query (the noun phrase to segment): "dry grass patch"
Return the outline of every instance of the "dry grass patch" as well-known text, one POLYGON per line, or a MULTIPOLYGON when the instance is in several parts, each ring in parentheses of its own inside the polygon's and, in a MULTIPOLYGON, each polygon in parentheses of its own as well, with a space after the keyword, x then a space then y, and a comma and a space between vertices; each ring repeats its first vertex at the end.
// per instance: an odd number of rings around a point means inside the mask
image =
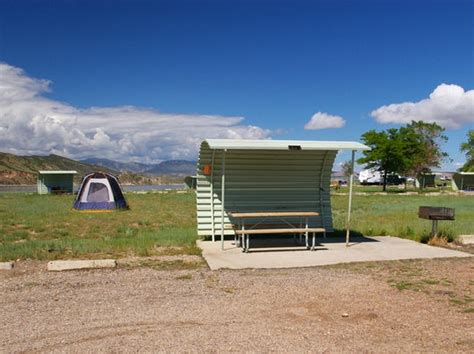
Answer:
POLYGON ((367 274, 378 279, 385 280, 389 286, 401 292, 416 292, 423 296, 427 296, 455 307, 464 312, 471 313, 472 304, 474 300, 474 262, 472 258, 452 259, 417 260, 388 261, 384 262, 370 262, 347 264, 328 266, 329 268, 348 271, 360 274, 367 274), (462 272, 452 270, 463 268, 462 272), (452 267, 455 263, 456 267, 452 267), (461 263, 463 267, 459 266, 461 263))
POLYGON ((190 274, 187 274, 181 275, 175 278, 175 279, 180 280, 192 280, 192 274, 188 273, 190 274))
POLYGON ((128 269, 140 267, 145 267, 160 270, 175 270, 198 269, 206 267, 206 264, 202 257, 197 255, 192 255, 180 254, 178 255, 169 255, 145 257, 129 257, 118 260, 118 266, 121 268, 126 268, 128 269))

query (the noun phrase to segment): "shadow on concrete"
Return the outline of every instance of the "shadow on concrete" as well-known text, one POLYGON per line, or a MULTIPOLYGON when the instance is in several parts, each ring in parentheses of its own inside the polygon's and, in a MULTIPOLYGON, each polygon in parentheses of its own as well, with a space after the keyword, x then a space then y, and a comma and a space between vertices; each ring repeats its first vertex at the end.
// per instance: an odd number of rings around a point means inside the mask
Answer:
MULTIPOLYGON (((304 242, 304 238, 302 243, 295 241, 292 236, 283 235, 280 237, 267 237, 258 235, 251 237, 250 242, 250 252, 303 252, 301 251, 308 252, 304 242)), ((322 246, 317 242, 316 242, 317 246, 322 246)))
MULTIPOLYGON (((322 239, 324 244, 329 244, 346 243, 346 230, 342 229, 335 229, 333 233, 330 233, 326 239, 322 239)), ((351 229, 349 243, 348 247, 363 243, 370 242, 380 242, 378 240, 364 236, 363 234, 357 231, 352 231, 351 229)))
MULTIPOLYGON (((261 235, 253 235, 250 240, 250 246, 251 252, 268 252, 301 251, 307 251, 305 244, 304 235, 300 242, 298 235, 296 239, 291 235, 270 236, 261 235)), ((324 245, 337 244, 337 243, 344 244, 345 242, 345 232, 343 237, 342 234, 339 230, 335 232, 328 234, 326 238, 321 235, 317 235, 316 240, 316 245, 317 250, 325 250, 329 249, 324 245)), ((349 247, 363 243, 374 242, 376 243, 380 241, 366 237, 359 233, 351 233, 349 247)), ((309 242, 311 245, 311 237, 309 237, 309 242)))
MULTIPOLYGON (((305 245, 304 236, 300 240, 298 236, 296 236, 296 240, 293 235, 286 234, 269 236, 263 235, 252 235, 250 241, 250 247, 252 252, 274 252, 307 251, 305 245)), ((331 233, 327 233, 327 237, 325 238, 320 234, 316 235, 316 245, 317 250, 328 250, 324 245, 339 244, 345 244, 346 240, 345 238, 346 232, 344 229, 336 229, 331 233)), ((350 238, 349 247, 364 243, 374 243, 381 242, 373 238, 366 237, 361 233, 357 231, 351 231, 350 238)), ((223 238, 227 241, 233 241, 235 236, 227 235, 223 238)), ((203 240, 210 241, 211 237, 205 237, 203 240)), ((220 235, 215 239, 220 243, 220 235)), ((309 242, 311 245, 311 235, 309 238, 309 242)))
MULTIPOLYGON (((334 238, 340 238, 345 240, 346 232, 346 230, 344 229, 334 229, 334 231, 332 233, 328 233, 328 235, 334 238)), ((361 232, 357 231, 351 230, 350 235, 351 238, 357 238, 355 237, 365 238, 365 237, 361 232)))

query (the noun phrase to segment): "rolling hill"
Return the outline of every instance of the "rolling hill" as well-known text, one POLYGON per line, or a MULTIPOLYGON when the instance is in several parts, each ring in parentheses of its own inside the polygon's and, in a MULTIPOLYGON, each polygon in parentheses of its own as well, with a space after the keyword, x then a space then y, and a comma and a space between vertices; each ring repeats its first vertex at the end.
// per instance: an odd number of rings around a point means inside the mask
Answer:
POLYGON ((0 184, 36 184, 37 170, 76 170, 78 173, 78 179, 82 176, 92 171, 102 170, 106 172, 115 173, 117 172, 107 168, 80 162, 57 155, 52 154, 45 156, 19 156, 12 154, 0 152, 0 184))
POLYGON ((143 173, 153 175, 183 175, 181 176, 194 175, 196 172, 196 161, 178 160, 170 160, 155 164, 147 164, 132 162, 127 162, 127 163, 101 158, 88 158, 79 162, 90 164, 93 164, 105 167, 114 170, 122 172, 143 173))
POLYGON ((174 160, 166 161, 155 165, 151 165, 136 163, 124 163, 105 159, 93 158, 81 161, 77 161, 57 155, 52 154, 45 156, 18 156, 13 154, 0 152, 0 185, 16 185, 23 184, 27 185, 36 184, 38 170, 76 170, 78 173, 74 180, 78 183, 85 174, 95 171, 102 171, 111 173, 119 177, 120 181, 124 184, 145 184, 182 183, 185 175, 194 175, 196 168, 196 163, 191 161, 174 160))
POLYGON ((117 171, 123 172, 144 173, 154 165, 145 164, 141 163, 131 162, 126 163, 107 159, 103 158, 87 158, 89 159, 80 160, 81 163, 91 164, 108 168, 117 171))

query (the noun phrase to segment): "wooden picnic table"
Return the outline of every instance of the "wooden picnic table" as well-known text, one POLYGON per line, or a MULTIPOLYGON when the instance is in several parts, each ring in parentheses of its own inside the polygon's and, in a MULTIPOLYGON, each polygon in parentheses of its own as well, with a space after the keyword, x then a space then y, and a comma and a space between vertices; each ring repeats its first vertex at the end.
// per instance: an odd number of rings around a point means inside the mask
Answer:
POLYGON ((249 218, 272 217, 312 217, 321 215, 317 212, 300 212, 296 211, 288 212, 273 212, 275 211, 269 212, 262 211, 258 212, 233 212, 229 213, 229 216, 237 218, 249 218))
POLYGON ((315 233, 325 233, 325 228, 309 228, 309 218, 319 216, 319 212, 297 211, 285 211, 281 212, 269 211, 259 211, 257 212, 230 212, 228 217, 238 219, 235 241, 238 246, 242 245, 243 251, 247 253, 250 247, 250 235, 292 234, 299 234, 301 239, 302 234, 305 234, 306 246, 309 249, 308 236, 311 232, 313 237, 311 250, 314 250, 315 244, 315 233), (270 218, 277 218, 281 220, 287 228, 281 228, 281 225, 275 225, 276 227, 272 227, 272 224, 263 224, 263 222, 270 218), (259 221, 253 224, 245 225, 245 219, 258 219, 259 221), (289 222, 286 218, 299 218, 300 222, 289 222), (264 228, 258 227, 260 226, 264 226, 264 228), (304 220, 304 228, 303 225, 303 218, 304 220))

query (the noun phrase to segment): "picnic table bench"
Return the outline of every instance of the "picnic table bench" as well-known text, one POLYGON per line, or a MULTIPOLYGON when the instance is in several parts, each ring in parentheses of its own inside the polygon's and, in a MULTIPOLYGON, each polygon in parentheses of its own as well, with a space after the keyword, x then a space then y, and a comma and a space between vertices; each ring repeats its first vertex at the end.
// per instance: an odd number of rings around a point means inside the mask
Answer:
POLYGON ((323 233, 325 238, 326 229, 322 228, 309 227, 309 218, 319 216, 318 212, 300 212, 296 211, 276 212, 261 212, 230 212, 229 216, 238 220, 238 223, 234 227, 236 237, 235 240, 237 245, 242 247, 243 252, 248 253, 250 248, 250 237, 253 235, 271 235, 286 234, 301 235, 305 234, 305 244, 307 249, 314 250, 316 233, 323 233), (270 218, 276 218, 280 220, 281 224, 263 223, 270 218), (245 224, 245 219, 255 219, 259 220, 257 223, 245 224), (300 221, 295 222, 288 221, 288 218, 293 218, 300 221), (309 235, 312 235, 311 247, 309 244, 309 235))

